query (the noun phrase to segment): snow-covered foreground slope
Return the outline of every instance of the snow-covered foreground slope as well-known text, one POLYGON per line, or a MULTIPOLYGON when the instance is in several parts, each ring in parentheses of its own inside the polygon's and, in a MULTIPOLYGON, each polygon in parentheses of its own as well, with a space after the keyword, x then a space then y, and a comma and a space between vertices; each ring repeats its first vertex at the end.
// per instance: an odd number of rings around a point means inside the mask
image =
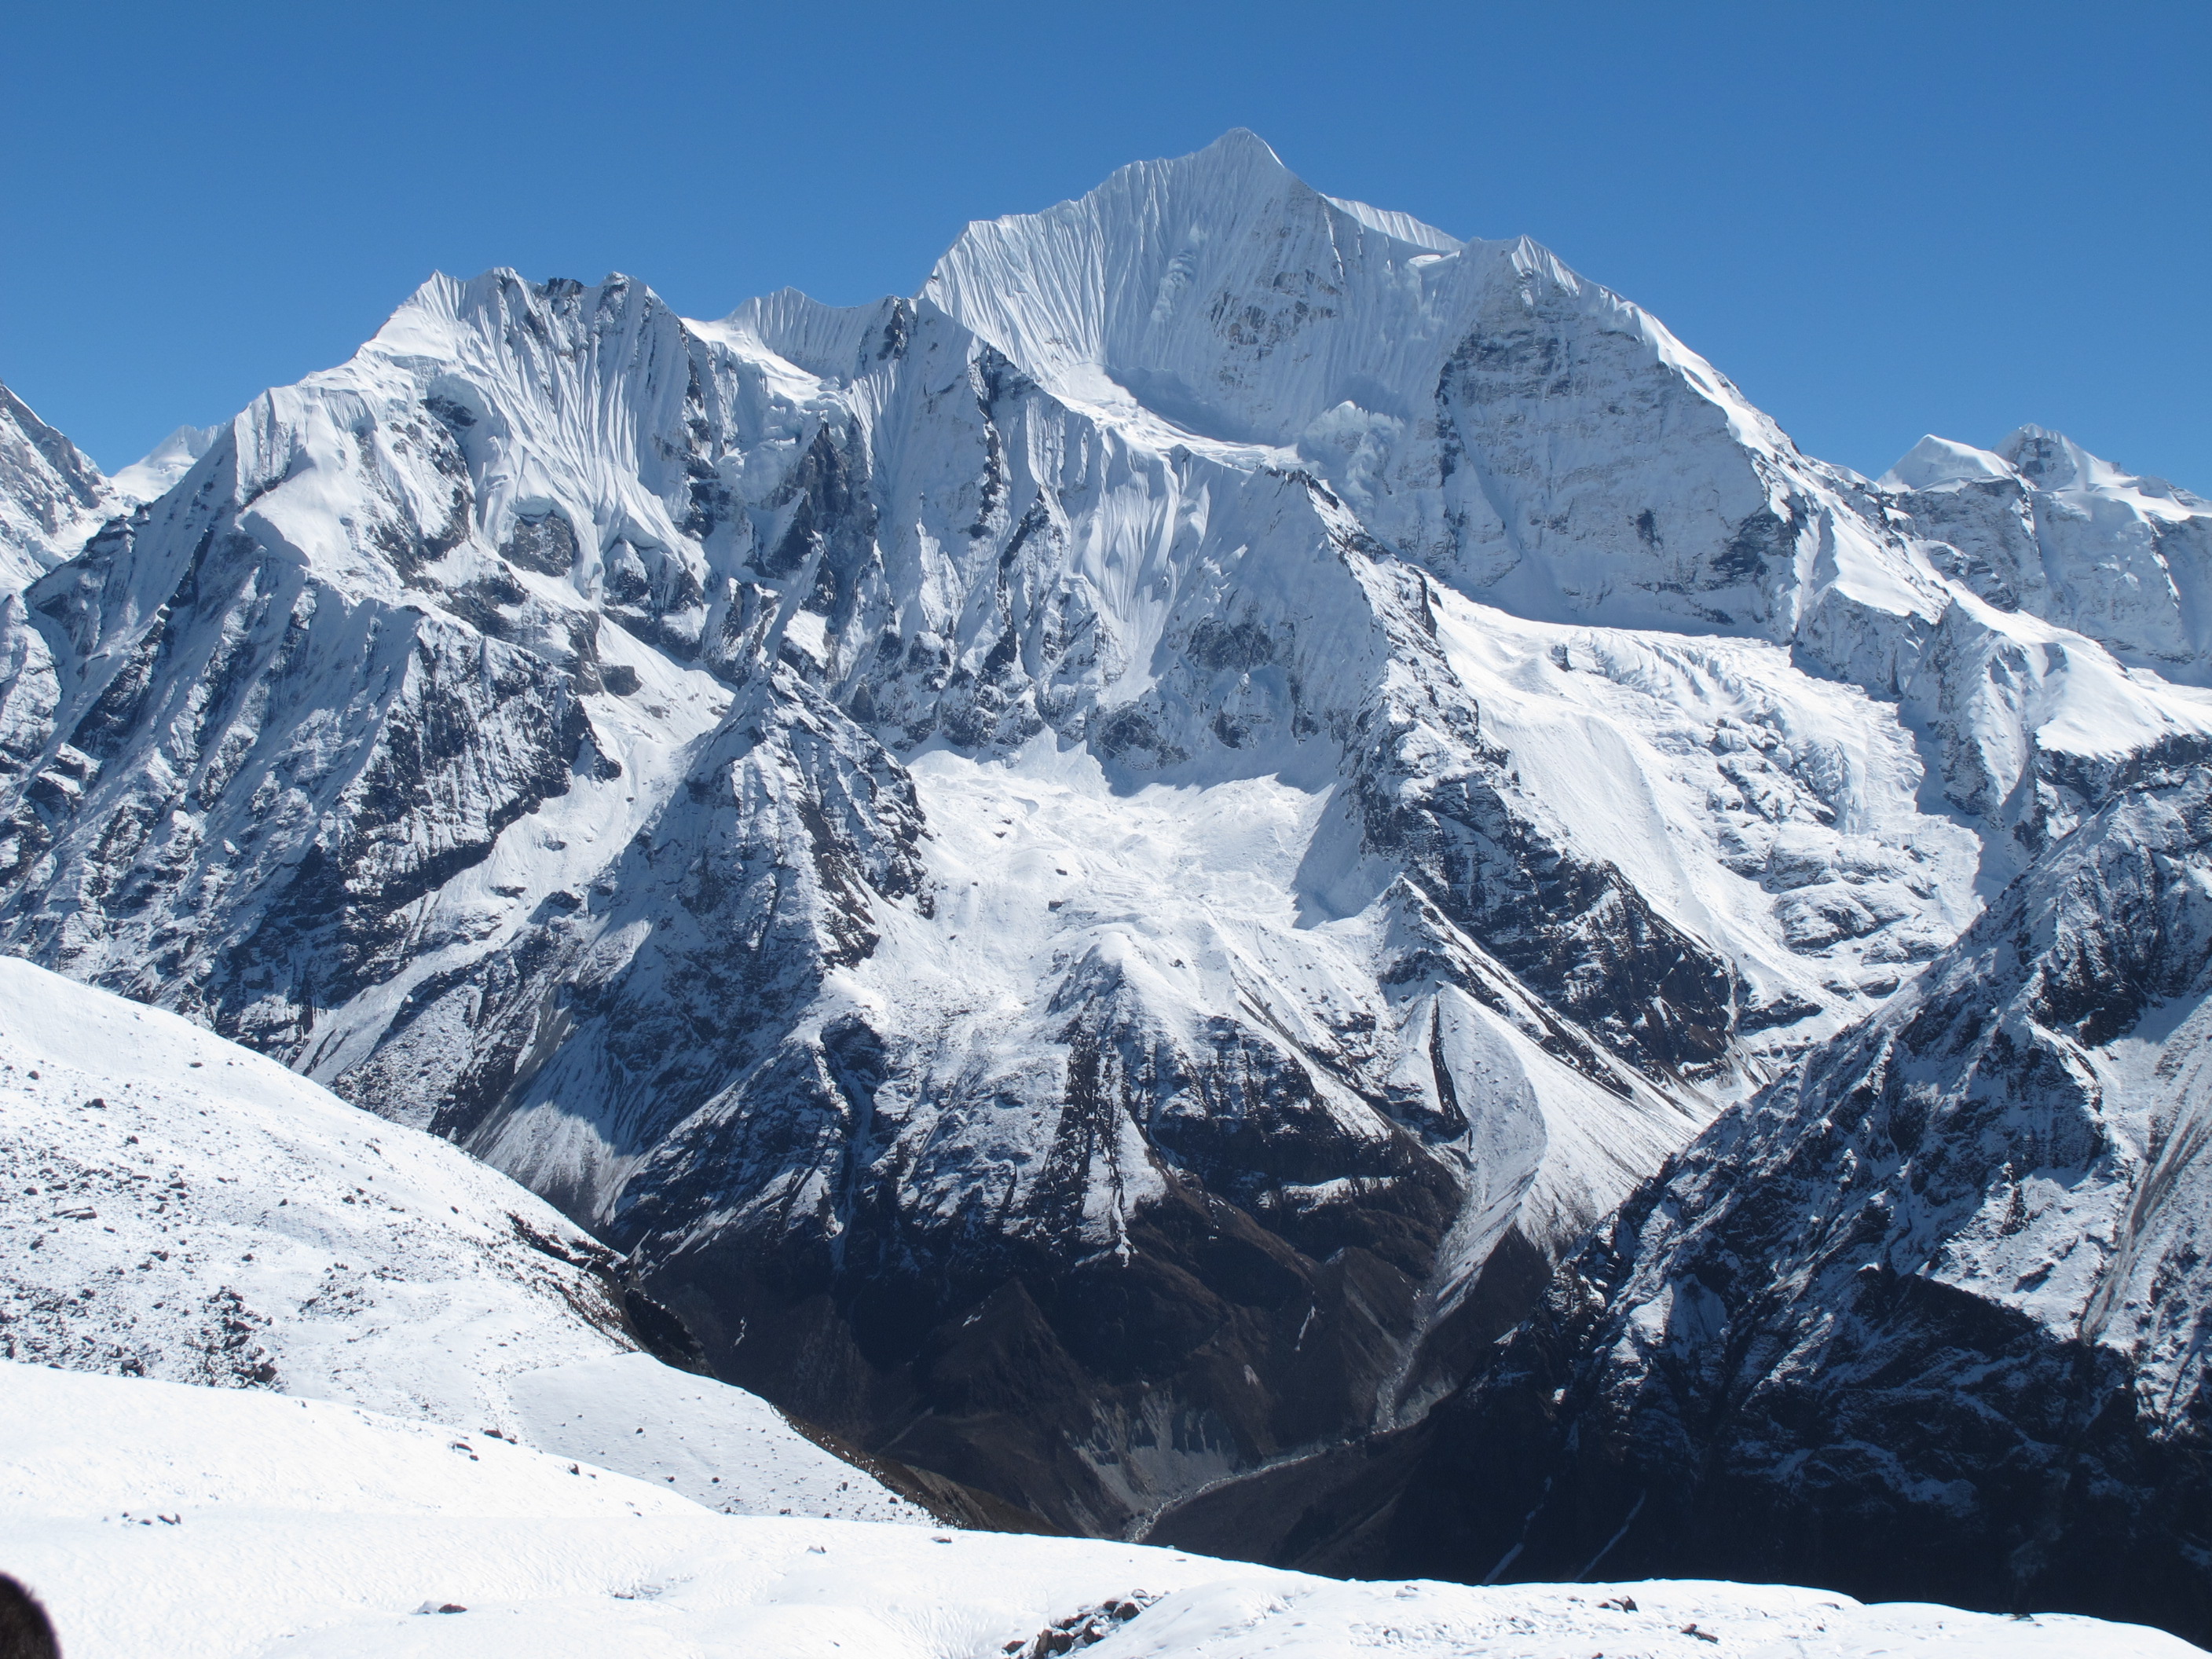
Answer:
POLYGON ((442 1141, 363 1114, 279 1066, 167 1013, 75 984, 17 960, 0 959, 0 1352, 15 1360, 337 1401, 594 1462, 726 1510, 927 1522, 928 1516, 805 1438, 757 1396, 667 1366, 637 1348, 613 1257, 548 1206, 442 1141))
POLYGON ((263 1655, 558 1659, 659 1654, 754 1659, 984 1659, 1101 1606, 1140 1608, 1086 1651, 1105 1659, 1342 1654, 1372 1649, 1440 1659, 1621 1653, 1837 1659, 1881 1653, 1942 1659, 2178 1659, 2197 1650, 2152 1631, 2063 1617, 2009 1620, 1928 1606, 1862 1607, 1845 1597, 1799 1589, 1692 1582, 1477 1589, 1427 1583, 1346 1583, 1123 1544, 714 1514, 654 1486, 477 1436, 460 1436, 338 1405, 65 1373, 0 1364, 0 1560, 46 1600, 71 1659, 238 1659, 263 1655))

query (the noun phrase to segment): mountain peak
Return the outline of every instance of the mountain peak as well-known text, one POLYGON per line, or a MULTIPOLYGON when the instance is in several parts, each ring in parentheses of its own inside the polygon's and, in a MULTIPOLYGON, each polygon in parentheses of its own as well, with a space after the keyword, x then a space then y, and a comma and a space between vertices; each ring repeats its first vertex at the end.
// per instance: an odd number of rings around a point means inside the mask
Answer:
POLYGON ((2122 470, 2093 455, 2063 434, 2033 424, 2024 424, 1999 442, 1995 451, 2031 483, 2047 490, 2094 488, 2100 483, 2124 477, 2122 470))
POLYGON ((1238 126, 1227 130, 1219 137, 1183 160, 1194 162, 1212 159, 1234 160, 1248 164, 1270 165, 1286 173, 1290 171, 1270 145, 1256 133, 1247 127, 1238 126))
POLYGON ((2013 469, 2004 456, 1930 434, 1925 434, 1877 481, 1881 488, 1900 491, 1918 491, 1961 483, 1999 479, 2010 476, 2013 469))
POLYGON ((1933 434, 1925 435, 1877 481, 1881 488, 1900 492, 1924 491, 1962 484, 2014 478, 2033 489, 2047 492, 2093 491, 2174 501, 2183 511, 2201 510, 2199 498, 2161 478, 2130 474, 2124 468, 2094 454, 2063 434, 2032 423, 2021 425, 1987 451, 1933 434))
POLYGON ((216 427, 202 428, 180 424, 139 460, 118 471, 111 480, 120 492, 135 501, 152 501, 166 493, 211 447, 220 428, 216 427))
POLYGON ((1146 410, 1194 437, 1240 445, 1287 445, 1317 415, 1365 387, 1395 382, 1389 359, 1431 336, 1430 291, 1444 280, 1414 266, 1465 245, 1408 216, 1324 196, 1295 175, 1261 138, 1239 127, 1193 155, 1125 166, 1086 195, 1036 213, 972 222, 936 266, 923 295, 1064 399, 1099 410, 1146 410))

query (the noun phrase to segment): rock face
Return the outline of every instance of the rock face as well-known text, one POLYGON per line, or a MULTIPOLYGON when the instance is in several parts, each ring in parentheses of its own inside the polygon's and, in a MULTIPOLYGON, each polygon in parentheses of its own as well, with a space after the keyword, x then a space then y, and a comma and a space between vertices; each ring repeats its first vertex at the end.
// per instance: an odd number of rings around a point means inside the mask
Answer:
POLYGON ((1478 1381, 1431 1419, 1425 1463, 1391 1517, 1390 1570, 1539 1578, 1581 1571, 1801 1577, 1881 1597, 2126 1610, 2201 1638, 2212 1629, 2212 1395, 2205 1365, 2207 1185, 2206 993, 2212 986, 2212 775, 2201 760, 2161 768, 2104 804, 1878 1016, 1811 1053, 1797 1073, 1714 1125, 1597 1231, 1478 1381))
POLYGON ((1898 996, 2004 884, 2212 731, 2212 705, 2058 620, 2001 607, 1903 495, 1809 459, 1655 320, 1526 241, 1475 243, 1309 189, 1242 132, 1190 158, 1127 167, 1081 202, 969 228, 916 297, 840 310, 788 292, 687 322, 637 283, 434 279, 349 363, 257 401, 159 499, 118 518, 0 612, 0 946, 214 1026, 389 1117, 457 1139, 619 1248, 720 1373, 866 1445, 1086 1531, 1127 1531, 1212 1481, 1419 1419, 1517 1319, 1573 1245, 1727 1103, 1898 996))

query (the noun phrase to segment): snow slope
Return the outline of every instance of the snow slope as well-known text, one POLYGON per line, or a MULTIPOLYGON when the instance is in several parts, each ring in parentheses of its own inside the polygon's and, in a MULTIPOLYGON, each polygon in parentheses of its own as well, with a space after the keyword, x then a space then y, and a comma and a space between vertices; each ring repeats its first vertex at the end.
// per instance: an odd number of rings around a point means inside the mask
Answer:
POLYGON ((763 1401, 640 1352, 627 1325, 613 1257, 542 1202, 442 1141, 363 1114, 278 1066, 173 1017, 69 981, 15 959, 0 959, 0 1349, 9 1359, 337 1401, 591 1461, 731 1510, 927 1522, 928 1516, 798 1433, 763 1401))
POLYGON ((1478 1589, 1426 1583, 1346 1583, 1123 1544, 716 1515, 653 1486, 475 1436, 459 1437, 349 1407, 59 1372, 0 1364, 0 1558, 46 1601, 72 1659, 234 1659, 234 1656, 569 1655, 822 1656, 860 1651, 893 1659, 980 1659, 1098 1606, 1141 1595, 1143 1607, 1091 1650, 1101 1658, 1341 1654, 1372 1647, 1419 1656, 1708 1655, 1832 1659, 1882 1652, 1944 1659, 2176 1659, 2197 1650, 2146 1629, 2063 1617, 2008 1620, 1929 1606, 1866 1606, 1819 1591, 1693 1582, 1478 1589))

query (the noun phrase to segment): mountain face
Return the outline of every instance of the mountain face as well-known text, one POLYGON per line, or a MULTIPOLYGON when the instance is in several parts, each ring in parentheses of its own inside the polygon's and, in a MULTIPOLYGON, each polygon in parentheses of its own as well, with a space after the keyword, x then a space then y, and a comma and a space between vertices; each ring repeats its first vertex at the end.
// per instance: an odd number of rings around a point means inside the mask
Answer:
POLYGON ((860 1443, 1086 1531, 1131 1531, 1214 1482, 1422 1419, 1530 1309, 1581 1240, 1733 1103, 1895 1006, 1994 899, 2206 749, 2212 699, 2192 688, 2203 504, 2039 434, 1975 472, 1940 442, 1879 486, 1809 458, 1654 319, 1526 241, 1473 242, 1309 189, 1244 133, 1191 157, 1128 167, 1080 202, 969 228, 915 297, 836 309, 787 291, 702 324, 630 282, 430 281, 349 363, 258 399, 154 501, 122 514, 0 611, 0 933, 6 951, 210 1025, 390 1118, 454 1139, 589 1226, 685 1324, 714 1370, 860 1443))
POLYGON ((1394 1569, 1540 1577, 1601 1562, 1603 1571, 1808 1576, 1888 1598, 1944 1597, 1986 1606, 2112 1607, 2201 1638, 2211 1627, 2212 1389, 2205 1365, 2212 1119, 2205 1065, 2212 957, 2212 769, 2199 761, 2157 769, 2104 806, 2008 890, 1920 980, 1863 1025, 1813 1051, 1797 1072, 1709 1130, 1597 1231, 1478 1381, 1432 1418, 1425 1463, 1385 1523, 1394 1569))
POLYGON ((2212 666, 2204 660, 2208 617, 2212 617, 2212 504, 2160 478, 2130 476, 2057 434, 2028 425, 1987 452, 1932 437, 1922 440, 1882 480, 1919 532, 1938 543, 1934 561, 1950 576, 2000 610, 2028 612, 2096 638, 2122 660, 2193 686, 2212 682, 2212 666))

